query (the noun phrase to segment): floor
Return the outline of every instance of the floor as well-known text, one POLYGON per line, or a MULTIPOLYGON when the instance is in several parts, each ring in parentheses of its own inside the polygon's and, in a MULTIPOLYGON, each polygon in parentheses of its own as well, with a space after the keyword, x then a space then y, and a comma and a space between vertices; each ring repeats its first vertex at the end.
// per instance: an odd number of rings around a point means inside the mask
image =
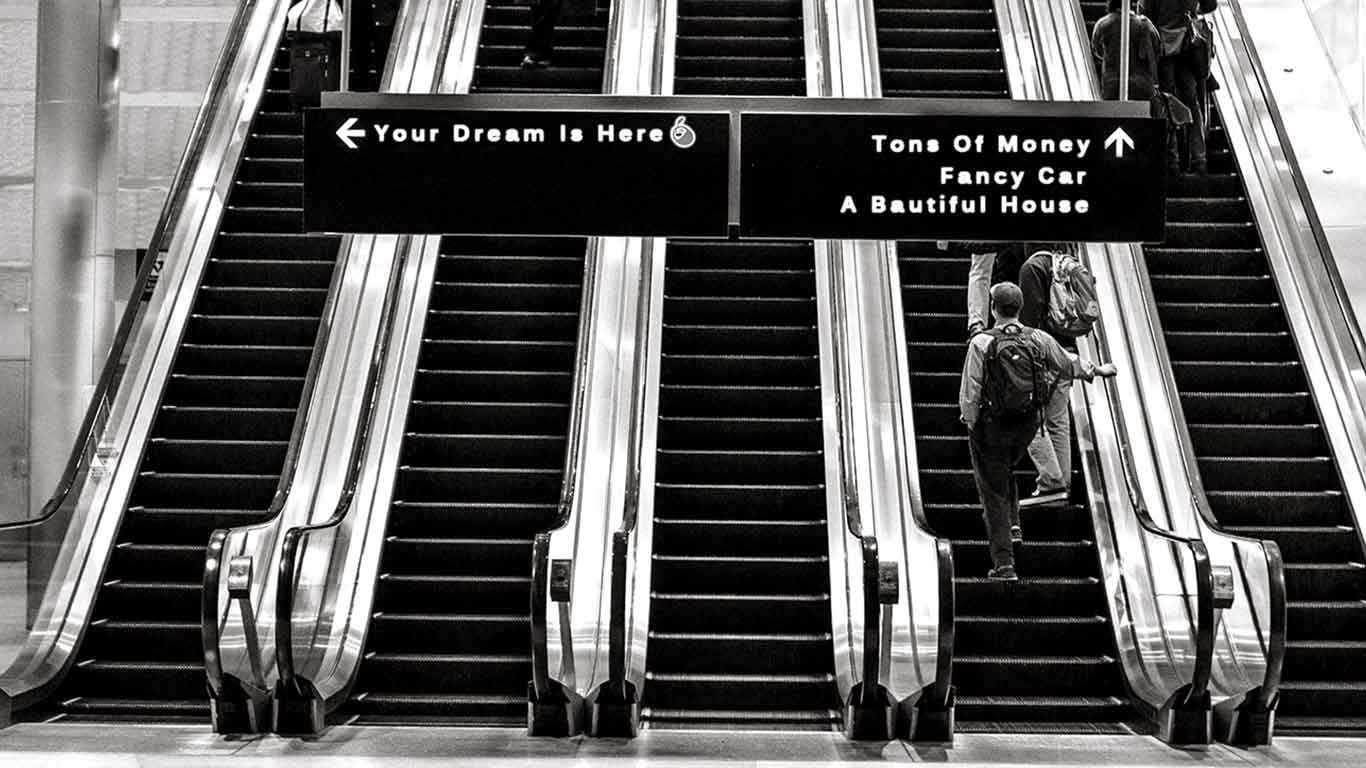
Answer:
POLYGON ((318 739, 304 740, 267 737, 233 740, 217 737, 201 726, 112 728, 108 725, 60 725, 22 724, 0 732, 0 766, 98 766, 102 768, 188 766, 239 768, 288 765, 364 766, 368 768, 449 765, 501 768, 507 766, 627 765, 710 767, 837 765, 876 761, 950 763, 955 765, 1166 766, 1196 764, 1213 768, 1252 766, 1366 766, 1366 739, 1279 738, 1274 747, 1251 750, 1215 746, 1206 751, 1171 750, 1150 737, 960 734, 952 747, 849 743, 837 734, 804 733, 770 734, 747 732, 647 732, 636 740, 532 739, 515 730, 382 727, 333 727, 318 739))

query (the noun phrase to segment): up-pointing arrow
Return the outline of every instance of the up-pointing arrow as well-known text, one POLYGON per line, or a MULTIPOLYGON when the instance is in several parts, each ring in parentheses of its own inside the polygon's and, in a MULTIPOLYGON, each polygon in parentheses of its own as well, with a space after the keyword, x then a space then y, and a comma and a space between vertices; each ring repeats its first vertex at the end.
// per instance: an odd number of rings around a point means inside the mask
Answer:
POLYGON ((350 149, 358 149, 357 144, 351 139, 358 138, 363 138, 367 135, 364 129, 355 129, 354 127, 358 120, 355 116, 346 120, 336 132, 337 137, 350 149))
POLYGON ((1128 149, 1133 149, 1135 145, 1133 140, 1122 127, 1119 127, 1106 139, 1104 145, 1107 149, 1113 146, 1116 158, 1123 158, 1126 145, 1128 149))

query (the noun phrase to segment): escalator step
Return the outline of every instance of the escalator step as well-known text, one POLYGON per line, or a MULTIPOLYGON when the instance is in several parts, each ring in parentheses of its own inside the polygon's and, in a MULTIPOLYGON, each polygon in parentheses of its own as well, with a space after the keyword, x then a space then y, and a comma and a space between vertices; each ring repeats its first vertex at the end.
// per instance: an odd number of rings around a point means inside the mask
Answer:
POLYGON ((379 612, 372 617, 368 642, 380 647, 395 647, 400 645, 416 653, 443 653, 472 654, 488 648, 524 648, 529 641, 531 629, 529 616, 519 615, 383 613, 379 612))
POLYGON ((653 554, 653 584, 660 589, 678 592, 691 589, 717 593, 742 590, 758 594, 771 594, 784 590, 799 590, 812 594, 825 588, 829 565, 823 553, 818 556, 686 555, 653 554))

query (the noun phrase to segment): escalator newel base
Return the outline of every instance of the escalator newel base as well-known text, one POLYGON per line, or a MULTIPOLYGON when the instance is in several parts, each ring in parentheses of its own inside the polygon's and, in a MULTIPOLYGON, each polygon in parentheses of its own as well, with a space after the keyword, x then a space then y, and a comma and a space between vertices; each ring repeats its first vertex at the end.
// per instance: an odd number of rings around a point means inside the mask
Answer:
POLYGON ((274 698, 272 702, 271 725, 273 732, 279 735, 300 736, 316 735, 323 731, 325 724, 325 711, 323 699, 311 682, 296 675, 294 685, 287 685, 282 681, 277 683, 274 698))
POLYGON ((587 731, 590 736, 601 737, 634 738, 638 735, 641 711, 640 700, 634 685, 628 682, 625 685, 625 697, 615 692, 611 683, 605 683, 589 696, 586 702, 587 716, 587 731))
POLYGON ((1209 746, 1213 739, 1213 709, 1208 691, 1191 702, 1188 685, 1177 690, 1160 709, 1157 716, 1157 735, 1160 740, 1172 746, 1193 747, 1209 746))
POLYGON ((270 730, 271 692, 243 682, 233 675, 224 675, 222 695, 216 697, 209 691, 211 721, 214 734, 225 735, 259 734, 270 730))
POLYGON ((898 706, 898 724, 897 737, 917 743, 952 743, 954 739, 955 725, 956 689, 951 686, 947 696, 938 693, 937 685, 931 684, 918 693, 903 699, 898 706))
POLYGON ((543 700, 538 700, 534 683, 528 683, 528 697, 527 728, 529 736, 562 737, 575 736, 581 734, 584 728, 584 699, 574 691, 565 689, 560 683, 551 680, 552 692, 543 700))
POLYGON ((1246 747, 1270 746, 1273 740, 1276 702, 1268 707, 1261 704, 1260 687, 1248 693, 1244 698, 1242 703, 1235 707, 1218 706, 1214 709, 1215 736, 1219 741, 1230 745, 1246 747))
POLYGON ((897 731, 898 709, 896 702, 887 691, 884 686, 878 685, 875 695, 875 703, 870 705, 863 702, 864 681, 852 686, 845 708, 844 716, 846 737, 851 740, 870 741, 886 741, 894 739, 897 731))

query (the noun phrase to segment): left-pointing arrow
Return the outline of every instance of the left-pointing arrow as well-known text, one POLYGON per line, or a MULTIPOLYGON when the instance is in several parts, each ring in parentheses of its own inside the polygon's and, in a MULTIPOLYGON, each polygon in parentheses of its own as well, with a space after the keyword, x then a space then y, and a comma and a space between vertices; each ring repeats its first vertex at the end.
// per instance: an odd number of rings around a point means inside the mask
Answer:
POLYGON ((353 150, 359 148, 352 139, 365 137, 366 133, 364 129, 355 129, 354 126, 358 122, 358 118, 352 117, 346 120, 336 132, 339 139, 349 148, 353 150))

